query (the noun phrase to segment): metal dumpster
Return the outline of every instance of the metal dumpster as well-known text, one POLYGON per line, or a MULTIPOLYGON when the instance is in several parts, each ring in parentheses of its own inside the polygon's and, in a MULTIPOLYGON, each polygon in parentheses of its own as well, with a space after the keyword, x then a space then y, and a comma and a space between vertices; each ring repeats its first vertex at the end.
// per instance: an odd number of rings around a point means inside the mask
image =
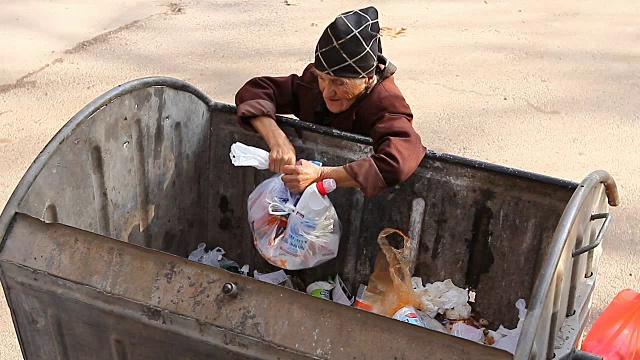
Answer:
MULTIPOLYGON (((258 135, 243 130, 235 123, 235 107, 214 102, 202 92, 181 80, 156 77, 132 81, 117 87, 91 102, 67 123, 38 156, 17 187, 0 217, 0 259, 1 279, 25 359, 435 359, 506 359, 514 357, 506 352, 327 301, 187 260, 187 255, 201 242, 226 249, 228 257, 262 272, 273 270, 255 251, 246 217, 246 197, 270 173, 231 165, 228 157, 230 145, 236 141, 266 147, 258 135), (235 283, 238 292, 230 296, 221 290, 226 283, 235 283)), ((330 195, 344 226, 338 258, 318 267, 292 273, 306 283, 339 273, 351 290, 368 280, 378 248, 376 236, 385 226, 400 229, 411 236, 413 272, 429 282, 451 278, 456 284, 476 289, 476 308, 495 324, 515 327, 517 320, 516 299, 525 298, 529 310, 515 357, 519 359, 571 358, 586 322, 597 275, 599 247, 610 219, 608 206, 619 204, 614 180, 604 171, 593 172, 580 184, 450 155, 429 152, 414 175, 403 184, 365 200, 358 190, 340 189, 330 195)), ((371 139, 281 117, 277 119, 302 157, 319 160, 328 165, 341 164, 369 155, 371 139)))

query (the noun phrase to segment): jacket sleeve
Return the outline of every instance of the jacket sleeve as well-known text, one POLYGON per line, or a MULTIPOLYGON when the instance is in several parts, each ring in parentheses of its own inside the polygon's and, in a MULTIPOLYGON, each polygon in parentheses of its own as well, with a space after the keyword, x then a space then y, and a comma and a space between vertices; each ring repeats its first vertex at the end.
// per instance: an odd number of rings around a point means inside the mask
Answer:
MULTIPOLYGON (((297 83, 300 78, 297 74, 293 74, 285 77, 257 77, 250 80, 238 91, 235 97, 238 118, 242 126, 247 129, 254 130, 249 121, 253 117, 260 116, 268 116, 274 119, 276 114, 297 114, 299 110, 297 90, 297 83)), ((305 71, 306 73, 312 65, 309 65, 305 71)))
POLYGON ((390 112, 383 113, 373 127, 370 135, 373 140, 373 146, 374 154, 370 157, 358 160, 343 166, 348 174, 359 183, 365 197, 371 197, 385 188, 394 186, 403 182, 417 169, 426 152, 420 137, 412 126, 412 116, 409 109, 404 100, 400 99, 404 105, 399 108, 400 113, 390 112))

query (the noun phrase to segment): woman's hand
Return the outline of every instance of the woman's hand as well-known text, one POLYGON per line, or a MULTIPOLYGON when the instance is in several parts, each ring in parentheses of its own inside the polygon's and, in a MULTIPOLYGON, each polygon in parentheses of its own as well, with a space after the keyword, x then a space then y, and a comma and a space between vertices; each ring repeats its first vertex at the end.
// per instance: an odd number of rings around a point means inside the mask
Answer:
POLYGON ((282 172, 284 173, 282 179, 286 187, 293 193, 299 193, 303 191, 311 184, 321 179, 322 171, 321 167, 307 160, 300 160, 294 165, 285 165, 282 172))
POLYGON ((285 133, 281 130, 273 119, 267 116, 259 116, 250 120, 252 125, 263 138, 269 147, 270 151, 269 160, 269 166, 270 170, 277 173, 281 173, 284 166, 287 165, 294 165, 296 160, 296 154, 295 149, 288 139, 285 133))
POLYGON ((271 171, 278 173, 282 173, 285 166, 291 166, 295 164, 296 157, 296 153, 294 148, 292 144, 285 137, 284 141, 277 143, 270 147, 269 162, 269 167, 271 171))

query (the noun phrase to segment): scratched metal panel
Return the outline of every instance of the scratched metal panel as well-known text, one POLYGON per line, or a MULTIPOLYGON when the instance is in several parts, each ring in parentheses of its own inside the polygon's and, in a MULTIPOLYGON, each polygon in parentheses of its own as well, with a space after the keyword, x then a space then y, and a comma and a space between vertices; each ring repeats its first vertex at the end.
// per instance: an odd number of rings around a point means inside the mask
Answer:
POLYGON ((4 283, 27 359, 50 359, 54 353, 62 359, 156 359, 160 358, 195 359, 235 359, 246 358, 279 359, 314 358, 321 359, 426 359, 509 359, 510 354, 496 349, 306 295, 302 293, 230 273, 178 257, 107 238, 60 224, 48 224, 26 215, 17 214, 0 257, 0 265, 6 279, 4 283), (237 283, 238 297, 227 297, 220 289, 227 282, 237 283), (33 249, 38 249, 39 255, 34 255, 33 249))
MULTIPOLYGON (((370 199, 364 199, 358 190, 339 189, 330 195, 343 225, 343 234, 338 258, 313 269, 291 272, 304 284, 340 273, 353 292, 359 284, 367 282, 379 249, 376 240, 378 233, 385 227, 397 228, 415 238, 416 260, 415 274, 429 281, 439 281, 450 278, 459 286, 471 287, 477 290, 477 309, 495 324, 515 327, 518 319, 514 304, 520 297, 528 300, 549 240, 572 192, 567 188, 497 172, 427 157, 413 176, 402 185, 387 190, 370 199)), ((220 131, 211 138, 211 178, 210 208, 218 210, 211 213, 208 242, 212 246, 221 246, 237 261, 261 269, 273 269, 255 252, 246 218, 246 199, 257 184, 273 174, 249 168, 235 168, 228 162, 228 148, 236 141, 267 148, 259 136, 239 128, 232 113, 213 112, 212 123, 220 131)), ((300 158, 320 160, 327 165, 339 165, 369 155, 370 147, 296 129, 287 132, 300 158)))
POLYGON ((33 184, 20 206, 19 211, 54 222, 58 222, 133 243, 185 256, 197 240, 206 235, 209 125, 209 113, 205 104, 190 93, 160 87, 139 90, 117 99, 80 124, 60 146, 33 184))

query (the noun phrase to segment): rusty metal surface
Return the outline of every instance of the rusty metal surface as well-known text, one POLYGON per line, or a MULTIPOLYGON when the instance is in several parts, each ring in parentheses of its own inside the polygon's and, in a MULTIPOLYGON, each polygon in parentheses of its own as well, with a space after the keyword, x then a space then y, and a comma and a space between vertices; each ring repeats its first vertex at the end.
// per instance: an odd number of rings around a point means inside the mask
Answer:
POLYGON ((370 313, 339 305, 284 288, 264 283, 173 256, 58 224, 48 224, 25 215, 17 214, 0 259, 7 292, 18 321, 18 327, 27 359, 40 359, 54 351, 70 359, 83 359, 89 353, 99 351, 98 359, 119 359, 106 350, 119 346, 134 359, 175 358, 158 355, 162 349, 175 348, 166 352, 180 358, 228 358, 215 353, 240 354, 230 358, 288 359, 302 357, 325 359, 371 359, 373 354, 382 354, 381 358, 416 359, 510 359, 507 353, 454 337, 420 328, 370 313), (222 294, 222 285, 233 281, 239 289, 239 297, 231 298, 222 294))

